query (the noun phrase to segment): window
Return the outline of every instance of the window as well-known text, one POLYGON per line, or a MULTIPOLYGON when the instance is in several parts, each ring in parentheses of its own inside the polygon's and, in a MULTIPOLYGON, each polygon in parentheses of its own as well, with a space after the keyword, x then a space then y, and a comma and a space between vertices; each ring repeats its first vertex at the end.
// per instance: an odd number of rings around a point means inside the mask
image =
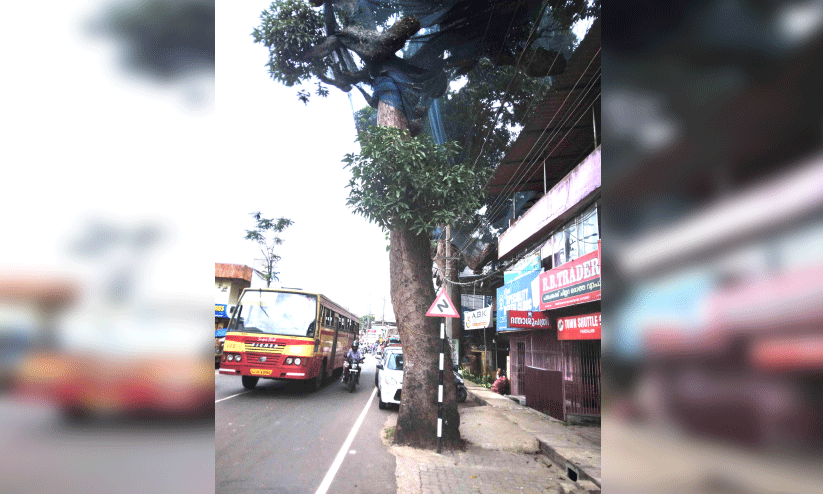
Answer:
POLYGON ((552 256, 552 268, 560 266, 581 256, 596 250, 599 237, 598 208, 597 203, 580 214, 553 234, 551 238, 552 256))
POLYGON ((394 370, 403 370, 403 355, 399 353, 394 353, 389 355, 387 363, 387 369, 394 370))

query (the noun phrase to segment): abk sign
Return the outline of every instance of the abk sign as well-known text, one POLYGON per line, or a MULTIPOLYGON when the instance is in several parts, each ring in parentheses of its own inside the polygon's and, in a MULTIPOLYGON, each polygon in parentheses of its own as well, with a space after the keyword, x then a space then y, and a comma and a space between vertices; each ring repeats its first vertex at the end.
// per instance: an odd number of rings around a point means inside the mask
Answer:
POLYGON ((596 313, 558 318, 557 327, 558 340, 597 340, 601 339, 601 313, 596 313))
POLYGON ((487 328, 491 326, 491 321, 492 307, 490 306, 485 308, 464 313, 465 320, 464 328, 468 330, 474 329, 487 328))
POLYGON ((600 253, 599 249, 549 271, 539 275, 540 303, 539 309, 543 311, 594 301, 601 299, 600 253))

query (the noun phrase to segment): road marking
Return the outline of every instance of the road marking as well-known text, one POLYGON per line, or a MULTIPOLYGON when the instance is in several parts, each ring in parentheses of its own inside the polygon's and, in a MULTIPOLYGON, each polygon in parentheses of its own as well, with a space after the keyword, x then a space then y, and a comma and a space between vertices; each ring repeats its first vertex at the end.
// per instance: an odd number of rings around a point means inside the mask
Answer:
POLYGON ((252 390, 248 390, 234 395, 217 400, 214 402, 217 403, 226 400, 249 392, 252 390))
POLYGON ((338 453, 334 461, 315 494, 326 494, 333 480, 343 461, 352 442, 364 419, 366 414, 370 407, 377 392, 377 387, 372 392, 371 396, 363 410, 354 425, 344 443, 338 453))

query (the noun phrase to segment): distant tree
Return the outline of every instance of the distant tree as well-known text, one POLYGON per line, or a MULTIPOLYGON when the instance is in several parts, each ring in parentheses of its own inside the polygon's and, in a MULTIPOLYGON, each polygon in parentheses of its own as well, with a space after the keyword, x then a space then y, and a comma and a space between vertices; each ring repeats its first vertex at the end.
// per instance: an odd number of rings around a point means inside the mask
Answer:
POLYGON ((279 281, 276 265, 282 258, 275 253, 275 246, 280 245, 284 242, 278 235, 284 231, 287 227, 292 225, 293 221, 287 218, 269 219, 263 218, 260 212, 251 213, 257 225, 252 230, 246 230, 246 234, 245 239, 253 241, 257 243, 263 256, 264 262, 264 268, 260 270, 254 269, 255 273, 259 275, 265 281, 268 288, 272 281, 279 281))
POLYGON ((360 320, 361 328, 366 329, 370 329, 375 319, 375 316, 371 314, 361 316, 360 320))

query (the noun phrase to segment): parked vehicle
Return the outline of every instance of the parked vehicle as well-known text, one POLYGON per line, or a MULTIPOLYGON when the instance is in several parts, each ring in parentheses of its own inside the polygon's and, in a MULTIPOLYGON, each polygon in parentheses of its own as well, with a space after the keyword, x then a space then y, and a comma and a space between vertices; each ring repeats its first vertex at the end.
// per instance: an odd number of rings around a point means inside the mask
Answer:
POLYGON ((462 375, 462 371, 460 371, 457 365, 454 365, 453 370, 458 402, 465 402, 467 398, 467 392, 462 375))
MULTIPOLYGON (((380 362, 385 366, 385 360, 388 355, 394 353, 402 351, 402 347, 387 347, 384 354, 381 354, 380 362)), ((380 369, 383 367, 377 366, 375 373, 375 386, 378 387, 380 369)))
POLYGON ((403 375, 403 355, 402 350, 396 352, 388 353, 383 363, 377 365, 377 368, 381 370, 378 386, 378 405, 380 409, 385 409, 389 403, 400 404, 403 375))
POLYGON ((356 386, 359 382, 359 378, 361 365, 361 361, 349 358, 347 367, 345 371, 344 379, 344 383, 350 392, 354 392, 356 386))

